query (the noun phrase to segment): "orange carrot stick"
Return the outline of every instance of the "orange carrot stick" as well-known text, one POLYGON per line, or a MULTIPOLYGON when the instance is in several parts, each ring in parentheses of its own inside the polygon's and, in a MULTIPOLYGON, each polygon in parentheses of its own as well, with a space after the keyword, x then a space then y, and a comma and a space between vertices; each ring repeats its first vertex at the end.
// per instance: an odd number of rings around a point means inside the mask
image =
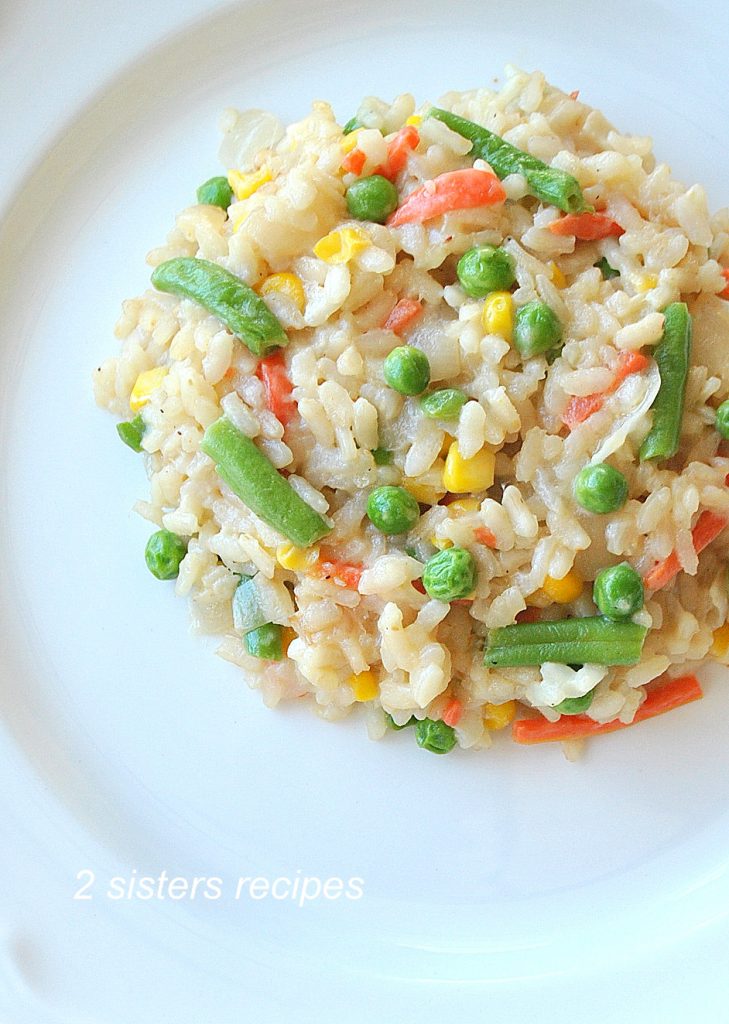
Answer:
MULTIPOLYGON (((697 555, 707 547, 723 530, 729 521, 726 517, 705 509, 700 515, 692 530, 692 537, 695 551, 697 555)), ((655 591, 668 584, 681 570, 681 565, 677 554, 674 550, 667 558, 660 562, 649 571, 644 578, 644 583, 647 588, 655 591)))
POLYGON ((422 311, 422 304, 417 300, 406 297, 399 300, 394 307, 383 324, 383 329, 392 331, 397 334, 401 333, 422 311))
POLYGON ((490 548, 496 548, 497 544, 496 536, 493 533, 488 527, 480 526, 474 530, 474 536, 478 542, 490 548))
POLYGON ((624 229, 615 221, 611 218, 599 213, 583 213, 579 214, 568 214, 552 222, 548 226, 552 233, 559 236, 573 236, 578 240, 592 241, 612 236, 618 237, 624 233, 624 229))
POLYGON ((282 353, 275 353, 259 361, 256 370, 256 374, 263 383, 266 395, 266 403, 268 408, 284 426, 288 423, 298 410, 296 404, 291 397, 292 385, 288 377, 284 359, 282 353))
MULTIPOLYGON (((608 733, 629 727, 619 721, 600 724, 584 715, 562 716, 554 723, 542 718, 522 719, 513 722, 512 737, 517 743, 528 744, 584 738, 595 735, 608 733)), ((631 725, 664 713, 701 698, 704 694, 695 675, 689 674, 666 682, 650 692, 636 713, 631 725)))
POLYGON ((722 291, 718 293, 721 298, 729 299, 729 268, 722 268, 722 275, 727 282, 726 286, 722 291))
POLYGON ((568 403, 562 416, 563 422, 571 429, 602 408, 605 396, 614 392, 628 375, 640 372, 648 366, 650 361, 643 353, 623 351, 620 355, 613 382, 604 392, 596 393, 586 396, 573 396, 568 403))
POLYGON ((452 727, 458 724, 463 714, 463 705, 461 701, 456 698, 452 698, 446 706, 441 716, 442 721, 446 724, 452 727))
POLYGON ((355 148, 344 158, 341 164, 341 168, 346 172, 352 173, 359 175, 363 168, 366 161, 366 154, 357 148, 355 148))
POLYGON ((411 125, 406 125, 398 131, 388 145, 386 162, 373 172, 387 178, 392 181, 406 165, 409 154, 418 146, 420 139, 417 129, 411 125))
POLYGON ((318 571, 321 576, 328 579, 343 587, 354 590, 358 588, 361 576, 365 567, 360 563, 347 563, 338 558, 335 551, 323 545, 320 549, 320 560, 318 564, 318 571))
POLYGON ((398 227, 407 223, 421 223, 451 211, 500 204, 506 200, 506 193, 499 179, 491 172, 470 168, 442 173, 413 191, 387 220, 388 227, 398 227))

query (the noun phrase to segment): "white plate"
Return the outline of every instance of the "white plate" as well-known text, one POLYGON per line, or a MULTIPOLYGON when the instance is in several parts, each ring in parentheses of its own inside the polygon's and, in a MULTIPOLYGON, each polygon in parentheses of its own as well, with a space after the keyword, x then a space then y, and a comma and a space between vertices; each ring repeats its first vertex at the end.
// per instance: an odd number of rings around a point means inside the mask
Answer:
POLYGON ((146 488, 141 462, 117 442, 112 420, 92 406, 89 371, 115 348, 111 330, 121 301, 146 287, 144 253, 159 242, 200 181, 216 172, 217 116, 226 105, 269 107, 287 120, 303 115, 311 98, 328 97, 345 120, 363 95, 414 91, 419 100, 493 81, 507 61, 542 69, 560 86, 577 89, 623 129, 655 135, 657 152, 685 179, 705 182, 714 206, 726 201, 726 12, 678 3, 523 3, 321 0, 316 4, 283 0, 225 8, 190 0, 171 14, 139 0, 123 5, 133 31, 109 36, 118 9, 84 0, 68 12, 40 2, 12 8, 10 44, 33 38, 22 64, 34 88, 21 89, 12 60, 0 74, 16 113, 4 145, 18 193, 0 222, 2 482, 2 733, 0 960, 5 1019, 9 1021, 178 1022, 286 1021, 493 1020, 592 1021, 720 1019, 727 986, 720 969, 729 948, 729 741, 724 674, 707 675, 707 699, 678 713, 593 743, 581 764, 567 764, 557 748, 518 749, 504 741, 483 755, 429 756, 405 733, 371 745, 359 720, 329 726, 298 707, 268 713, 234 668, 214 657, 211 643, 188 635, 185 604, 147 574, 141 554, 148 527, 127 510, 146 488), (362 877, 362 899, 311 902, 233 897, 238 876, 295 877, 362 877), (111 878, 164 872, 180 877, 221 876, 220 899, 111 899, 104 895, 111 878), (152 47, 165 28, 197 11, 202 20, 152 47), (85 870, 95 873, 90 900, 72 899, 85 870), (104 31, 85 68, 84 40, 104 31), (32 151, 42 154, 31 174, 25 165, 32 151), (102 84, 132 54, 137 60, 102 84))

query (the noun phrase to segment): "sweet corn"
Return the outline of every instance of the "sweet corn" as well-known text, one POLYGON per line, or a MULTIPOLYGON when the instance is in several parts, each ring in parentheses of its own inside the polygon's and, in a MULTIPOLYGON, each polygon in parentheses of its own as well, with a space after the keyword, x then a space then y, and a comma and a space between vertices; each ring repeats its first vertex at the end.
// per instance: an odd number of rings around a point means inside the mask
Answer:
POLYGON ((468 513, 476 511, 480 508, 480 504, 478 500, 474 498, 464 498, 451 502, 448 506, 449 515, 455 513, 455 514, 468 513))
POLYGON ((549 261, 548 266, 550 273, 550 278, 557 288, 562 289, 566 287, 567 283, 565 276, 560 267, 553 261, 549 261))
POLYGON ((305 294, 303 284, 300 278, 292 273, 277 273, 271 275, 264 280, 259 289, 261 296, 272 292, 281 294, 292 301, 300 312, 303 312, 305 301, 305 294))
POLYGON ((453 541, 448 538, 440 538, 433 535, 429 538, 430 541, 437 549, 442 550, 453 546, 453 541))
POLYGON ((369 237, 363 230, 356 228, 344 228, 332 232, 320 239, 314 247, 313 252, 316 257, 330 264, 346 264, 355 256, 366 249, 372 243, 369 237))
POLYGON ((714 631, 713 636, 713 641, 711 649, 711 653, 715 658, 726 659, 729 654, 729 621, 714 631))
POLYGON ((409 126, 419 126, 422 122, 422 116, 416 114, 408 117, 406 120, 405 124, 409 126))
POLYGON ((136 412, 149 402, 152 394, 161 384, 168 372, 166 367, 160 366, 140 373, 136 380, 130 396, 129 404, 132 411, 136 412))
POLYGON ((282 631, 282 649, 285 656, 291 643, 295 639, 297 635, 295 630, 290 627, 284 627, 282 631))
POLYGON ((579 598, 582 593, 584 584, 580 575, 574 569, 569 571, 565 577, 558 579, 547 576, 542 586, 542 590, 554 603, 563 604, 569 603, 579 598))
POLYGON ((658 275, 645 273, 647 274, 636 274, 633 281, 636 291, 643 293, 651 290, 656 287, 658 283, 658 275))
POLYGON ((443 475, 443 484, 447 491, 458 493, 478 491, 488 489, 494 483, 495 459, 494 452, 486 448, 482 449, 469 459, 464 459, 461 455, 456 440, 450 446, 446 459, 443 475))
POLYGON ((232 170, 228 172, 228 181, 234 193, 236 200, 240 201, 248 198, 254 193, 263 185, 271 180, 272 176, 270 169, 264 166, 260 170, 249 173, 243 173, 236 170, 232 170))
POLYGON ((282 543, 276 549, 276 558, 278 562, 283 568, 295 571, 304 572, 311 570, 318 560, 319 553, 317 548, 299 548, 287 543, 282 543))
POLYGON ((512 339, 514 316, 514 306, 513 299, 510 293, 505 291, 494 291, 485 298, 481 318, 484 331, 488 334, 494 334, 502 337, 510 343, 512 339))
POLYGON ((483 723, 486 728, 494 731, 502 729, 509 725, 514 719, 516 715, 517 703, 514 699, 501 704, 494 704, 488 703, 484 705, 483 712, 483 723))
POLYGON ((348 683, 353 690, 356 701, 365 702, 374 699, 378 693, 378 686, 375 674, 370 669, 359 674, 353 675, 349 678, 348 683))
POLYGON ((357 147, 358 135, 362 128, 357 128, 345 136, 340 143, 340 148, 343 154, 347 154, 357 147))
POLYGON ((435 488, 431 485, 419 483, 407 480, 407 489, 416 499, 419 503, 431 505, 437 504, 439 500, 443 497, 444 492, 435 488))

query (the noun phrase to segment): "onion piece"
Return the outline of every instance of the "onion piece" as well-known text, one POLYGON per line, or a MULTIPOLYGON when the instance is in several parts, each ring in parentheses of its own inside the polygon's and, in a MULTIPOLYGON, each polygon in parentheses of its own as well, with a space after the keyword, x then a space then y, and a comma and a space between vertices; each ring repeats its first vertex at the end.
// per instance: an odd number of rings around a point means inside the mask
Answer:
MULTIPOLYGON (((604 462, 607 458, 622 447, 630 433, 635 429, 641 419, 651 408, 660 388, 661 382, 660 373, 657 365, 653 364, 644 376, 646 383, 646 389, 643 398, 636 406, 617 420, 611 431, 603 440, 588 463, 592 465, 604 462)), ((634 375, 630 375, 615 394, 618 399, 621 392, 626 385, 633 386, 634 375)))

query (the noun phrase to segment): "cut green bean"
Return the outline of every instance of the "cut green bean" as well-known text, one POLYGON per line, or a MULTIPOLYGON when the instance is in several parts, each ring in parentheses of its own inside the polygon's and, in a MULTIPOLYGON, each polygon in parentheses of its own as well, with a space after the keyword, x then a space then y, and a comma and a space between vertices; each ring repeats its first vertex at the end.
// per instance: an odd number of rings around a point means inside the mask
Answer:
POLYGON ((439 108, 432 107, 428 115, 441 121, 452 130, 471 141, 473 145, 469 155, 487 161, 496 175, 503 180, 508 174, 518 173, 523 175, 532 194, 543 201, 556 206, 565 212, 578 213, 593 209, 586 203, 579 182, 566 172, 549 166, 537 158, 515 147, 481 125, 439 108))
POLYGON ((139 413, 131 420, 119 423, 116 427, 120 439, 130 448, 136 452, 142 452, 142 440, 146 429, 146 425, 141 413, 139 413))
POLYGON ((653 419, 652 426, 640 449, 640 461, 670 458, 678 452, 691 350, 692 319, 684 302, 673 302, 664 311, 664 327, 662 339, 653 353, 660 372, 660 388, 652 407, 653 419))
POLYGON ((383 466, 392 464, 394 457, 394 451, 385 448, 379 447, 370 451, 372 455, 376 465, 383 466))
POLYGON ((517 624, 489 630, 484 655, 484 664, 490 666, 511 667, 541 665, 548 662, 569 664, 631 665, 639 661, 647 629, 630 621, 615 621, 599 616, 517 624))
POLYGON ((233 198, 233 191, 226 177, 221 176, 217 176, 206 180, 197 190, 197 197, 198 203, 217 206, 225 210, 230 206, 233 198))
POLYGON ((152 284, 159 290, 193 300, 215 315, 256 355, 265 355, 268 350, 287 344, 288 338, 282 326, 261 297, 243 281, 213 262, 192 257, 178 257, 160 264, 151 275, 152 284))
POLYGON ((263 520, 284 535, 297 547, 308 547, 331 531, 321 516, 304 501, 253 442, 240 431, 225 417, 221 417, 207 428, 200 445, 202 451, 215 461, 218 474, 244 504, 263 520))
POLYGON ((593 701, 596 687, 579 697, 570 698, 566 698, 553 708, 561 715, 575 715, 582 714, 589 709, 593 701))
POLYGON ((620 271, 612 267, 609 263, 606 257, 603 256, 599 261, 594 264, 596 268, 600 269, 603 279, 608 280, 620 276, 620 271))
POLYGON ((283 655, 282 633, 284 629, 281 625, 273 623, 267 623, 247 633, 244 638, 244 645, 248 654, 259 659, 278 661, 282 659, 283 655))
POLYGON ((342 130, 344 135, 347 135, 362 127, 363 126, 356 115, 355 115, 346 122, 342 130))
POLYGON ((426 718, 416 723, 416 741, 419 746, 436 754, 445 754, 451 751, 455 746, 457 741, 454 729, 440 720, 433 720, 426 718))

